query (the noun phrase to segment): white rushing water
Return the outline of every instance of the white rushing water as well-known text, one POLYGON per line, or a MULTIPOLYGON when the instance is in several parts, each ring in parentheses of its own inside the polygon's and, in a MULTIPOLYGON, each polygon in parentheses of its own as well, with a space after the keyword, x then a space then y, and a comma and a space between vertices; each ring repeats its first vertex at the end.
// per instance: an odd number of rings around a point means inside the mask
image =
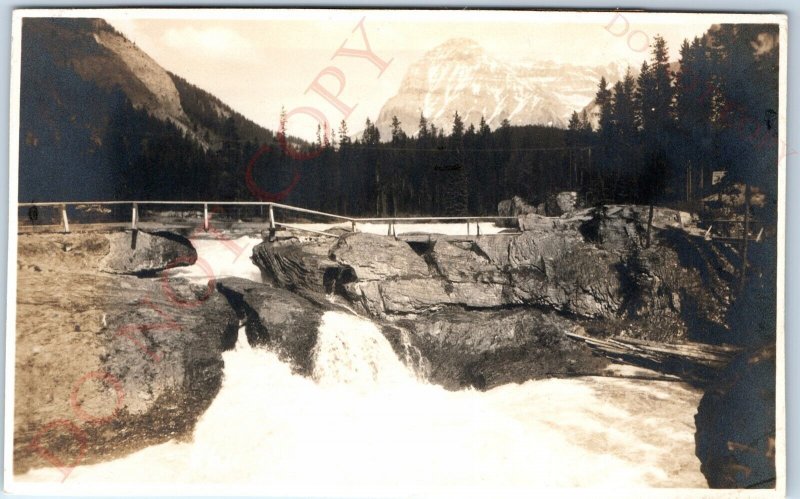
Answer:
MULTIPOLYGON (((37 484, 19 491, 84 491, 113 484, 129 494, 155 490, 203 493, 253 492, 270 495, 318 495, 325 496, 443 494, 499 496, 545 487, 706 487, 694 450, 694 414, 701 394, 681 383, 598 377, 540 380, 502 386, 485 392, 470 390, 450 392, 421 380, 400 361, 374 323, 351 314, 327 312, 320 327, 312 378, 297 375, 269 349, 250 348, 242 330, 235 348, 224 353, 225 368, 222 389, 198 423, 190 441, 169 441, 116 460, 75 468, 63 484, 61 471, 42 467, 16 477, 17 484, 37 484), (120 484, 137 482, 136 490, 120 484)), ((248 254, 256 239, 242 238, 234 242, 248 250, 239 257, 219 242, 196 242, 199 253, 220 275, 254 276, 248 254)), ((201 280, 207 271, 189 268, 181 274, 201 280)))

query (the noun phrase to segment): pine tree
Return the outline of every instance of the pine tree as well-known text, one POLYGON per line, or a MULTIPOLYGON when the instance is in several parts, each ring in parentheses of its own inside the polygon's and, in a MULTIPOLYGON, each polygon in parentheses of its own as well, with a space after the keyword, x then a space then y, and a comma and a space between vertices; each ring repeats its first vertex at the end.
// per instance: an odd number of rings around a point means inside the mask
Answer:
POLYGON ((345 120, 342 120, 340 124, 338 132, 339 136, 339 140, 340 148, 347 146, 351 144, 351 138, 350 140, 347 124, 345 120))
POLYGON ((580 129, 581 125, 579 116, 577 111, 573 111, 573 112, 568 123, 568 127, 567 127, 569 131, 577 133, 580 129))
POLYGON ((391 127, 391 131, 392 143, 396 145, 404 140, 405 140, 406 136, 401 127, 401 123, 395 114, 392 119, 391 127))
POLYGON ((637 120, 637 127, 644 131, 651 131, 654 127, 654 116, 655 108, 654 104, 653 77, 649 64, 645 61, 642 65, 640 71, 637 81, 635 96, 635 104, 637 120))
POLYGON ((599 108, 598 115, 599 127, 598 131, 605 137, 610 137, 612 130, 612 93, 608 88, 608 84, 604 76, 602 76, 598 86, 598 90, 595 97, 595 102, 599 108))
POLYGON ((420 118, 418 128, 418 139, 422 139, 426 138, 429 134, 428 124, 427 120, 423 114, 420 114, 420 118))
POLYGON ((655 131, 659 138, 663 138, 664 134, 670 129, 673 121, 673 114, 674 90, 672 83, 672 76, 669 67, 668 52, 666 41, 659 35, 655 35, 652 50, 652 62, 651 66, 654 97, 653 101, 655 117, 655 131))
POLYGON ((452 132, 451 136, 455 141, 459 141, 462 139, 464 132, 464 126, 463 121, 459 115, 457 111, 454 114, 452 132))
POLYGON ((719 94, 715 84, 711 78, 709 56, 705 48, 706 42, 705 38, 695 37, 693 41, 684 40, 680 50, 680 68, 675 77, 675 85, 676 93, 675 108, 678 148, 680 155, 679 161, 684 165, 685 181, 685 198, 690 201, 695 195, 695 186, 699 186, 700 195, 705 184, 705 178, 710 175, 710 153, 705 150, 705 145, 711 143, 711 123, 714 99, 719 94))
POLYGON ((628 68, 622 81, 615 84, 615 89, 613 99, 613 120, 623 143, 630 145, 634 141, 634 137, 636 130, 636 116, 634 100, 635 98, 635 81, 632 75, 630 68, 628 68))
POLYGON ((485 119, 483 115, 482 115, 480 120, 479 127, 479 134, 483 137, 487 137, 491 134, 491 130, 485 119))
POLYGON ((464 141, 464 123, 456 110, 453 117, 452 132, 449 138, 449 151, 448 158, 443 166, 443 170, 439 176, 439 183, 442 194, 442 205, 446 214, 453 216, 466 214, 469 202, 469 174, 463 151, 464 141))

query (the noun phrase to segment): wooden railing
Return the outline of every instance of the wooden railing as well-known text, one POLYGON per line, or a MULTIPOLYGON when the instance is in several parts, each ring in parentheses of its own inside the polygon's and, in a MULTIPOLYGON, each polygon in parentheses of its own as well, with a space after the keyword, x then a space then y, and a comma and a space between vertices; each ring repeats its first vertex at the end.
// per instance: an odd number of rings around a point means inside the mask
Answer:
POLYGON ((268 227, 272 233, 279 227, 284 227, 316 233, 328 236, 332 234, 276 221, 275 209, 297 213, 324 217, 341 222, 350 222, 352 231, 357 232, 357 223, 388 223, 387 235, 396 235, 395 225, 399 223, 420 222, 465 222, 467 235, 470 235, 470 224, 474 222, 476 235, 481 235, 479 222, 495 222, 503 220, 516 220, 517 216, 460 216, 434 217, 430 216, 414 217, 388 217, 366 218, 344 216, 272 202, 246 201, 169 201, 147 200, 145 201, 96 201, 62 202, 38 202, 18 203, 18 208, 33 207, 54 207, 60 210, 61 224, 65 233, 70 233, 69 220, 67 212, 67 206, 108 206, 131 205, 131 229, 137 229, 139 221, 139 207, 151 205, 172 206, 202 206, 204 230, 209 231, 209 206, 255 206, 268 208, 268 227))

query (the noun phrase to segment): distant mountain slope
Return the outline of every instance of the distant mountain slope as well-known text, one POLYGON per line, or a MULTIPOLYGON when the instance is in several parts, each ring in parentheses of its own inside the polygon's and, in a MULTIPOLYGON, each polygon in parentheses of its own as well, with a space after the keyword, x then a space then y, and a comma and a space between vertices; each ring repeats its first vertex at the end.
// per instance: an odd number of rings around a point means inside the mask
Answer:
POLYGON ((506 118, 513 125, 537 124, 564 127, 572 111, 583 108, 592 100, 600 77, 604 76, 612 82, 617 81, 626 69, 620 64, 612 63, 606 66, 590 67, 537 61, 511 65, 492 57, 475 41, 463 38, 450 40, 429 51, 409 68, 403 80, 398 94, 388 100, 381 110, 377 122, 382 137, 388 137, 392 117, 397 115, 407 133, 415 133, 421 112, 432 123, 449 131, 452 125, 453 113, 458 110, 466 125, 479 123, 482 115, 494 130, 506 118))
POLYGON ((256 145, 273 142, 273 133, 248 120, 215 97, 167 71, 103 20, 83 18, 27 18, 23 21, 22 44, 20 113, 20 201, 41 200, 100 200, 135 194, 146 195, 145 189, 162 184, 174 187, 177 196, 189 197, 217 174, 219 159, 213 154, 232 140, 256 145))

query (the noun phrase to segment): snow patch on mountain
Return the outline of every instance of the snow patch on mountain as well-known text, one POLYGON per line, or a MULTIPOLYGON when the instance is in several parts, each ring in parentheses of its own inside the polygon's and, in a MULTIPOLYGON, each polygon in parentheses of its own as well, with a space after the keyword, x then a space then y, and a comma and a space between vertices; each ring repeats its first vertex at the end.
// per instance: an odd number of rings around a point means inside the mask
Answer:
POLYGON ((573 111, 584 109, 592 100, 602 75, 613 84, 623 76, 628 66, 620 62, 592 67, 546 61, 522 61, 514 64, 502 61, 490 55, 476 41, 466 38, 450 39, 426 53, 422 58, 411 65, 402 81, 399 91, 384 104, 376 123, 383 139, 390 137, 390 126, 393 116, 397 116, 407 134, 416 134, 421 113, 438 128, 450 132, 454 114, 457 110, 467 127, 470 123, 477 127, 482 115, 492 129, 498 128, 505 118, 513 125, 537 124, 564 127, 573 111))

